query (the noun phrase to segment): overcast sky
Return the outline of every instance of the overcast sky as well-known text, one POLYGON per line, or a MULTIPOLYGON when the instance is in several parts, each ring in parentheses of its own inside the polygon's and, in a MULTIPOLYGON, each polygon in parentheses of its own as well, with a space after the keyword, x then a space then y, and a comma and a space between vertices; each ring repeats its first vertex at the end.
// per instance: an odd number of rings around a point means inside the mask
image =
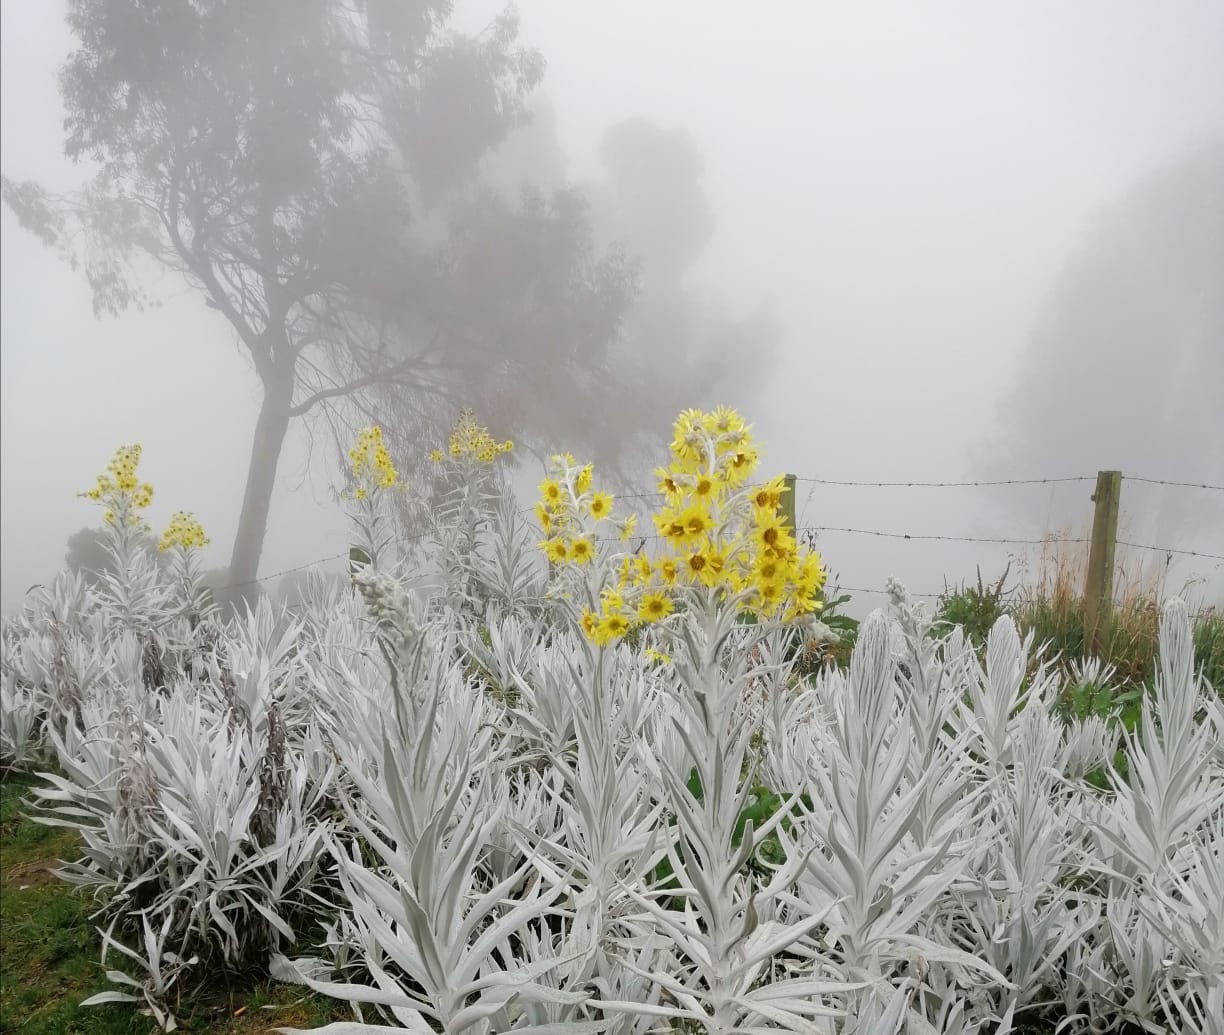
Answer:
MULTIPOLYGON (((771 295, 785 336, 756 397, 736 400, 765 442, 765 467, 832 479, 873 480, 1054 477, 1128 466, 1128 456, 1103 456, 1084 467, 990 470, 989 443, 1007 418, 1000 410, 1058 280, 1096 220, 1141 182, 1224 134, 1224 5, 1214 0, 902 4, 522 0, 523 39, 543 51, 549 65, 542 90, 554 105, 573 180, 594 176, 598 141, 607 125, 637 115, 691 133, 702 154, 717 230, 695 276, 698 285, 744 311, 771 295)), ((139 440, 145 447, 144 475, 156 485, 155 524, 180 507, 195 510, 213 537, 209 565, 224 565, 236 523, 258 398, 258 385, 219 317, 174 281, 157 286, 161 309, 102 321, 92 318, 88 288, 4 211, 2 218, 0 535, 3 609, 60 566, 67 536, 99 516, 73 494, 88 487, 118 443, 139 440)), ((86 176, 62 157, 62 117, 54 76, 72 44, 57 0, 5 0, 0 9, 0 163, 6 176, 68 189, 86 176)), ((1043 532, 1034 510, 1053 523, 1090 521, 1089 484, 1012 489, 1038 495, 1021 507, 979 490, 889 490, 801 486, 798 502, 804 523, 934 534, 1022 537, 1043 532)), ((878 588, 893 573, 919 591, 938 591, 945 580, 1001 570, 1009 548, 828 536, 819 542, 830 566, 850 585, 878 588)), ((344 524, 322 476, 306 478, 304 441, 297 436, 283 459, 261 574, 344 550, 344 524)), ((1224 416, 1192 440, 1167 442, 1178 471, 1224 480, 1224 416)), ((1188 558, 1176 566, 1177 579, 1199 572, 1216 600, 1224 593, 1224 563, 1188 558)), ((1176 546, 1224 555, 1224 531, 1199 520, 1176 546)), ((1141 530, 1149 497, 1128 485, 1123 521, 1141 530)), ((1187 511, 1212 505, 1187 495, 1187 511)))

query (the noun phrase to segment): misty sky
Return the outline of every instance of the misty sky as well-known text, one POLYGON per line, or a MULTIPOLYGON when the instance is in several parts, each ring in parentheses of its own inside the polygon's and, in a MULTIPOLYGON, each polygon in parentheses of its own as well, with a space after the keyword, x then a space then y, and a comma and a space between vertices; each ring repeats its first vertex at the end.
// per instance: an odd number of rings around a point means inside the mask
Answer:
MULTIPOLYGON (((718 224, 693 283, 743 312, 771 296, 784 336, 754 397, 726 399, 750 417, 765 445, 764 468, 835 479, 922 480, 1080 475, 1106 466, 1166 478, 1165 470, 1133 470, 1126 455, 994 470, 986 444, 1007 428, 1001 410, 1056 283, 1097 219, 1138 184, 1224 135, 1224 6, 1217 2, 838 4, 522 0, 522 41, 541 48, 549 64, 542 90, 554 107, 572 181, 597 175, 597 145, 607 126, 635 115, 691 133, 703 156, 705 185, 718 224)), ((97 321, 86 285, 3 210, 0 254, 0 541, 3 609, 60 567, 67 536, 100 516, 73 493, 88 488, 119 442, 144 443, 143 474, 158 490, 151 517, 160 526, 175 508, 195 510, 212 536, 208 566, 226 563, 238 514, 260 388, 222 319, 177 281, 154 285, 160 309, 97 321)), ((0 163, 6 176, 70 189, 89 175, 62 158, 62 117, 54 76, 71 46, 61 2, 4 0, 0 13, 0 163)), ((1027 536, 1074 519, 1081 535, 1091 514, 1090 485, 1014 488, 1037 496, 1012 509, 1005 494, 966 490, 902 491, 800 487, 801 522, 933 534, 1027 536)), ((945 580, 999 572, 1008 548, 828 536, 818 545, 845 584, 876 588, 893 573, 921 592, 938 591, 945 580)), ((260 573, 270 573, 345 549, 345 525, 322 470, 307 472, 305 439, 293 434, 282 461, 260 573)), ((1176 476, 1224 482, 1223 405, 1191 440, 1179 440, 1176 423, 1161 428, 1176 476)), ((1198 520, 1175 545, 1224 555, 1224 526, 1198 520)), ((1212 599, 1224 598, 1224 562, 1179 562, 1176 579, 1202 572, 1212 599)), ((1140 534, 1151 497, 1127 485, 1123 523, 1140 534)), ((1085 418, 1127 419, 1109 411, 1108 386, 1096 397, 1085 391, 1085 418)), ((489 5, 458 3, 462 17, 477 19, 489 5)), ((1186 510, 1212 506, 1191 495, 1186 510)))

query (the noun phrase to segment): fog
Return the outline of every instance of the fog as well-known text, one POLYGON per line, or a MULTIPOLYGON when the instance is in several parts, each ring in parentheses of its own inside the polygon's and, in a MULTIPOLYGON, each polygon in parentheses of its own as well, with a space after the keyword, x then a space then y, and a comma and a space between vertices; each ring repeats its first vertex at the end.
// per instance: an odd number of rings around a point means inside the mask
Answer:
MULTIPOLYGON (((582 190, 600 249, 620 241, 640 263, 640 291, 615 354, 666 381, 677 406, 724 402, 742 409, 764 444, 763 468, 826 481, 889 482, 1061 479, 1111 469, 1152 479, 1224 485, 1224 11, 1216 2, 1143 2, 770 5, 768 17, 733 3, 557 3, 523 0, 520 43, 540 49, 548 67, 526 102, 537 118, 483 162, 484 178, 511 193, 524 179, 582 190)), ((226 566, 237 527, 262 388, 226 319, 177 277, 153 272, 143 284, 158 306, 96 319, 89 285, 3 206, 0 228, 0 603, 6 611, 62 565, 67 538, 99 515, 75 494, 89 487, 118 443, 143 442, 142 474, 156 486, 155 525, 179 508, 194 510, 210 533, 207 567, 226 566)), ((884 488, 799 482, 799 524, 949 537, 1039 539, 1045 532, 1087 534, 1092 481, 951 488, 884 488)), ((67 161, 57 73, 73 47, 62 2, 0 7, 0 164, 6 177, 63 192, 85 184, 93 169, 67 161)), ((333 495, 336 449, 298 422, 289 427, 258 571, 263 578, 345 550, 346 520, 333 495)), ((926 594, 981 572, 989 578, 1025 553, 1023 545, 897 539, 824 531, 815 542, 843 585, 877 591, 891 574, 926 594)), ((1126 541, 1224 556, 1224 493, 1125 480, 1121 525, 1126 541)), ((631 397, 598 412, 599 427, 554 384, 535 397, 491 401, 490 425, 513 439, 537 407, 556 415, 538 447, 567 448, 567 438, 613 442, 639 413, 631 397)), ((1167 571, 1167 585, 1209 603, 1224 602, 1224 560, 1123 550, 1122 561, 1167 571)), ((493 5, 457 3, 459 26, 480 26, 493 5)), ((668 420, 653 415, 643 431, 665 448, 668 420)), ((517 479, 529 491, 540 465, 527 454, 517 479)), ((860 612, 881 599, 864 593, 854 603, 860 612)))

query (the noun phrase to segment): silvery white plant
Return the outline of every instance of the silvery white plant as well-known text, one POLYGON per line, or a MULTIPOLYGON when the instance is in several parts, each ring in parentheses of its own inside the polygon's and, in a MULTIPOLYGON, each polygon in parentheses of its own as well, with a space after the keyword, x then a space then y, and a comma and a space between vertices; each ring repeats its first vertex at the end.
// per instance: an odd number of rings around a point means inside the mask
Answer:
POLYGON ((43 761, 48 751, 44 723, 50 699, 45 689, 19 679, 15 670, 6 666, 0 673, 0 772, 26 770, 43 761))
POLYGON ((1180 869, 1179 855, 1224 801, 1224 775, 1219 760, 1219 696, 1203 688, 1194 669, 1192 628, 1183 602, 1175 597, 1164 607, 1160 620, 1159 665, 1152 697, 1144 697, 1138 731, 1126 735, 1128 770, 1126 778, 1113 769, 1109 777, 1115 795, 1099 829, 1104 858, 1124 873, 1159 880, 1162 874, 1180 869), (1199 711, 1204 712, 1208 721, 1198 722, 1199 711))
MULTIPOLYGON (((349 1001, 385 1006, 401 1027, 414 1031, 481 1032, 538 1029, 523 1007, 547 1003, 574 1008, 586 999, 585 993, 550 988, 538 980, 560 964, 539 925, 566 885, 543 882, 528 859, 502 880, 489 886, 481 866, 482 851, 493 839, 503 805, 486 776, 493 772, 487 736, 478 738, 445 707, 444 695, 465 679, 456 660, 440 671, 426 661, 424 615, 384 577, 367 580, 362 589, 379 618, 396 703, 395 712, 382 723, 382 763, 374 776, 352 773, 364 803, 360 809, 345 801, 348 820, 380 861, 375 867, 333 840, 333 852, 352 912, 357 944, 376 949, 365 959, 374 987, 320 980, 316 964, 277 958, 275 972, 349 1001), (524 960, 533 947, 543 955, 524 960)), ((386 1030, 384 1026, 345 1025, 342 1031, 386 1030)))
POLYGON ((490 521, 488 534, 483 541, 473 544, 468 561, 473 582, 480 589, 480 597, 491 605, 515 615, 538 613, 544 604, 546 587, 533 531, 523 519, 511 494, 504 491, 497 495, 495 513, 490 521))
POLYGON ((102 938, 101 964, 105 967, 109 951, 113 949, 133 962, 144 972, 144 978, 136 979, 117 969, 106 969, 107 980, 131 991, 112 989, 95 994, 82 1002, 83 1006, 125 1002, 141 1004, 143 1013, 152 1017, 161 1029, 167 1032, 176 1030, 177 1022, 168 1005, 171 995, 184 972, 199 963, 199 956, 185 958, 169 948, 173 917, 167 916, 160 929, 154 930, 146 913, 140 915, 142 929, 141 952, 129 948, 112 938, 114 922, 108 930, 97 929, 102 938))
MULTIPOLYGON (((826 757, 812 766, 806 787, 811 800, 821 802, 795 836, 780 832, 788 855, 808 848, 797 883, 798 895, 808 908, 826 917, 826 942, 835 948, 845 979, 870 986, 848 1002, 853 1017, 866 1024, 892 1001, 895 988, 905 972, 948 969, 959 984, 983 979, 1004 986, 1008 983, 992 965, 959 948, 928 923, 969 865, 969 848, 994 839, 990 821, 974 791, 975 766, 963 753, 950 774, 935 766, 915 775, 911 764, 914 732, 906 704, 901 700, 889 625, 883 614, 875 611, 861 626, 848 680, 838 678, 838 691, 826 757), (954 802, 941 810, 938 823, 926 830, 918 823, 928 784, 938 779, 951 784, 945 795, 954 802)), ((935 985, 927 983, 916 1001, 919 1014, 943 1008, 933 1001, 935 985)))
POLYGON ((650 976, 674 1005, 616 1004, 621 1009, 657 1014, 699 1024, 712 1033, 748 1030, 769 1023, 803 1031, 811 1017, 833 1014, 826 997, 846 986, 810 972, 769 982, 759 980, 776 954, 788 951, 814 957, 808 936, 824 918, 822 914, 768 914, 772 904, 793 882, 805 858, 797 851, 759 888, 745 872, 745 866, 785 817, 784 809, 757 827, 750 821, 737 830, 754 785, 748 768, 754 725, 745 719, 741 704, 753 675, 749 653, 762 629, 738 625, 736 601, 720 601, 715 591, 694 591, 678 616, 670 647, 681 691, 676 729, 686 749, 682 766, 660 761, 666 804, 675 821, 666 840, 667 859, 677 886, 635 894, 660 931, 674 942, 675 971, 653 971, 650 976), (668 908, 667 900, 679 898, 682 909, 668 908))

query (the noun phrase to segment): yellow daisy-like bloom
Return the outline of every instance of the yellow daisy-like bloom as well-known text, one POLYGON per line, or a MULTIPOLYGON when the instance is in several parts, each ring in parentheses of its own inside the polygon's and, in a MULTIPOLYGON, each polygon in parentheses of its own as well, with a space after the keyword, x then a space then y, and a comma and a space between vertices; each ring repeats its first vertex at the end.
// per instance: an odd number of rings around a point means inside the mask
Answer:
POLYGON ((580 626, 584 634, 589 638, 593 638, 595 634, 599 621, 599 617, 588 608, 584 608, 582 614, 580 622, 580 626))
POLYGON ((661 592, 652 592, 642 596, 638 606, 638 617, 645 622, 656 622, 666 617, 674 611, 674 604, 669 596, 661 592))
POLYGON ((741 449, 733 453, 727 471, 727 481, 730 486, 737 487, 745 483, 757 465, 759 459, 754 449, 741 449))
POLYGON ((620 527, 619 538, 623 541, 630 539, 633 535, 636 528, 637 516, 631 513, 621 524, 620 527))
POLYGON ((787 553, 790 537, 784 521, 776 512, 757 510, 755 518, 755 527, 753 531, 753 538, 760 550, 781 554, 787 553))
POLYGON ((705 501, 713 498, 718 492, 720 485, 718 481, 711 475, 702 474, 696 477, 692 489, 694 496, 699 500, 705 501))
POLYGON ((607 492, 600 491, 593 494, 588 507, 590 515, 598 521, 610 516, 614 501, 613 496, 607 492))
POLYGON ((674 505, 681 494, 681 488, 672 472, 664 468, 657 468, 654 473, 658 480, 657 485, 658 491, 665 496, 669 504, 674 505))
POLYGON ((753 493, 753 503, 755 507, 761 510, 775 511, 780 506, 783 493, 787 491, 783 476, 779 475, 763 485, 759 486, 753 493))
POLYGON ((682 533, 676 537, 678 544, 687 545, 702 542, 710 535, 714 527, 714 523, 710 514, 701 503, 694 503, 683 510, 676 518, 676 523, 682 527, 682 533))
POLYGON ((697 551, 686 556, 683 560, 681 570, 688 581, 693 582, 703 582, 708 575, 706 571, 708 564, 708 558, 703 552, 697 551))
POLYGON ((569 558, 579 565, 587 565, 593 558, 593 545, 589 539, 583 536, 573 538, 569 544, 569 558))
POLYGON ((564 563, 569 557, 569 553, 568 546, 564 539, 554 537, 546 540, 540 544, 546 553, 549 561, 554 564, 564 563))
POLYGON ((546 536, 551 532, 553 520, 552 516, 542 503, 536 503, 534 510, 535 516, 538 522, 546 536))
POLYGON ((575 490, 579 495, 583 495, 590 490, 593 478, 593 465, 587 463, 579 472, 575 480, 575 490))
POLYGON ((538 487, 545 506, 557 506, 562 501, 562 491, 560 486, 554 479, 546 478, 538 487))
POLYGON ((429 456, 430 461, 437 463, 443 462, 444 458, 443 452, 439 449, 436 448, 430 451, 429 456))
POLYGON ((623 610, 624 606, 624 598, 621 591, 612 587, 606 587, 601 594, 602 609, 606 612, 610 612, 623 610))
POLYGON ((655 566, 655 570, 663 584, 667 586, 675 585, 679 576, 679 563, 674 557, 664 557, 659 560, 655 566))
POLYGON ((628 619, 616 612, 602 617, 598 624, 596 631, 597 640, 602 635, 604 644, 614 639, 622 637, 629 631, 630 625, 628 619))
POLYGON ((686 532, 685 526, 678 513, 665 507, 654 516, 656 527, 660 535, 666 539, 672 540, 678 545, 682 542, 686 532))
POLYGON ((709 415, 708 425, 714 434, 721 436, 745 431, 745 425, 740 415, 733 409, 720 405, 709 415))

